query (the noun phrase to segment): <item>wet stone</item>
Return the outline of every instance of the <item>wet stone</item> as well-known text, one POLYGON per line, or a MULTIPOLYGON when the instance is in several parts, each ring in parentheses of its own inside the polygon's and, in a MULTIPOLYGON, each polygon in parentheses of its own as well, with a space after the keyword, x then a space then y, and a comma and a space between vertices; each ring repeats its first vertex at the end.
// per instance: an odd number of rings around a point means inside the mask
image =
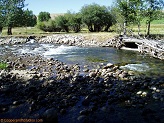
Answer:
POLYGON ((47 122, 48 123, 48 122, 51 123, 57 123, 58 121, 58 117, 57 110, 54 108, 53 108, 46 110, 43 114, 43 119, 45 123, 47 122))
POLYGON ((84 106, 88 106, 90 104, 90 100, 88 99, 84 99, 82 102, 83 107, 84 106))
POLYGON ((87 123, 87 116, 83 115, 81 115, 76 119, 81 123, 87 123))
POLYGON ((88 115, 89 113, 90 112, 86 109, 85 109, 83 110, 82 110, 79 112, 81 116, 82 115, 88 115))

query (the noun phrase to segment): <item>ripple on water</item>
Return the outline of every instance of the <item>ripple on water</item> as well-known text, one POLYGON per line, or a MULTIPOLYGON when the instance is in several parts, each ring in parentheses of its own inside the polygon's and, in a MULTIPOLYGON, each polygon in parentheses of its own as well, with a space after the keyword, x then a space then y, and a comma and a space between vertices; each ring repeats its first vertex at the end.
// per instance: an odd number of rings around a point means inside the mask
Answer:
POLYGON ((128 64, 124 66, 119 67, 122 69, 128 69, 133 71, 144 72, 145 72, 151 69, 150 68, 147 64, 128 64))

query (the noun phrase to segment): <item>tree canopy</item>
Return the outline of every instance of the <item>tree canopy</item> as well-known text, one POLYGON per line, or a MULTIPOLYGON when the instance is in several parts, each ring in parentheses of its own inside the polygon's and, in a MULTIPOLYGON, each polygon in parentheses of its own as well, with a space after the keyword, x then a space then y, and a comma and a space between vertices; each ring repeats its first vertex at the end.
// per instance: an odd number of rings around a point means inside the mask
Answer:
POLYGON ((59 27, 63 29, 67 32, 69 32, 69 21, 66 15, 61 15, 57 17, 56 17, 55 21, 58 27, 59 27))
POLYGON ((40 12, 38 16, 38 19, 40 22, 47 21, 50 19, 51 19, 50 13, 48 12, 40 12))
MULTIPOLYGON (((83 6, 81 10, 82 18, 83 22, 88 26, 89 31, 93 32, 97 32, 102 30, 104 26, 110 27, 112 24, 112 18, 109 11, 105 6, 101 6, 97 4, 90 4, 92 5, 87 5, 83 6)), ((108 30, 107 27, 106 30, 108 30)))
MULTIPOLYGON (((161 12, 158 10, 162 10, 164 6, 164 1, 162 0, 116 0, 116 6, 123 17, 125 25, 129 23, 137 23, 138 25, 138 29, 140 26, 140 21, 144 18, 148 19, 147 20, 148 27, 147 31, 147 35, 151 34, 150 33, 150 23, 154 20, 158 18, 159 18, 160 14, 159 12, 161 12)), ((139 30, 140 32, 140 29, 139 30)), ((139 32, 138 33, 139 35, 139 32)))
POLYGON ((22 10, 25 5, 24 2, 26 0, 1 0, 0 5, 2 8, 1 7, 2 13, 1 13, 2 15, 4 20, 4 24, 3 25, 8 27, 8 35, 11 35, 12 33, 11 29, 13 28, 11 27, 18 26, 20 25, 22 21, 20 20, 22 20, 23 10, 22 10))
POLYGON ((27 10, 22 9, 27 5, 24 4, 25 0, 0 0, 0 30, 1 32, 3 27, 8 27, 8 35, 12 35, 12 28, 15 27, 28 26, 32 26, 36 25, 37 21, 37 17, 34 15, 32 11, 27 9, 27 10))
POLYGON ((36 25, 37 23, 37 17, 34 15, 32 10, 27 10, 29 9, 25 10, 24 11, 23 15, 24 13, 23 17, 23 21, 22 19, 23 23, 22 25, 27 26, 25 27, 31 26, 32 27, 36 25))

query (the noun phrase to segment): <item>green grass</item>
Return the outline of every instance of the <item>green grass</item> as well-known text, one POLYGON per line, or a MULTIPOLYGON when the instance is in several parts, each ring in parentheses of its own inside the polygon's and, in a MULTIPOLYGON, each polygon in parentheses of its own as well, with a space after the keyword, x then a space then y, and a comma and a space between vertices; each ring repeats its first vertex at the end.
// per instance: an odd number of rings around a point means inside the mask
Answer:
MULTIPOLYGON (((12 29, 13 36, 14 35, 28 35, 39 34, 46 33, 36 27, 16 27, 12 29)), ((4 28, 2 32, 2 35, 5 36, 7 35, 7 28, 4 28)))
POLYGON ((7 64, 2 62, 0 62, 0 69, 6 69, 7 68, 7 64))
POLYGON ((160 19, 162 20, 156 20, 152 21, 152 24, 164 24, 164 19, 160 19))
MULTIPOLYGON (((164 24, 153 24, 153 22, 150 26, 150 34, 162 34, 163 36, 164 32, 164 24)), ((146 24, 142 24, 140 28, 141 32, 141 34, 145 35, 147 32, 147 28, 146 24)), ((132 26, 128 27, 133 30, 132 31, 136 34, 138 33, 138 29, 137 25, 132 26)))

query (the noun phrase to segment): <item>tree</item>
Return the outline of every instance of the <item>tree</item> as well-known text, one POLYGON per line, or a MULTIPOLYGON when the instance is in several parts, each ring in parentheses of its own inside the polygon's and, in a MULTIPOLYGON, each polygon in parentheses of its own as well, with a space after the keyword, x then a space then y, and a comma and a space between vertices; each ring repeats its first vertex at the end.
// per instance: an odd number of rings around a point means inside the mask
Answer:
POLYGON ((1 0, 0 4, 1 4, 0 6, 2 6, 2 14, 4 21, 4 25, 2 26, 7 26, 8 28, 8 35, 12 35, 12 27, 17 26, 19 26, 22 21, 23 11, 24 10, 22 10, 25 5, 24 2, 26 0, 1 0))
POLYGON ((48 12, 40 12, 38 16, 38 19, 40 22, 47 21, 50 19, 51 19, 50 13, 48 12))
POLYGON ((68 19, 66 15, 59 15, 61 16, 57 16, 55 19, 55 23, 56 21, 57 26, 63 29, 67 32, 69 32, 69 26, 70 24, 68 19))
POLYGON ((145 10, 146 14, 145 14, 147 18, 147 25, 148 23, 147 33, 148 37, 150 34, 150 25, 152 21, 159 18, 160 16, 161 11, 159 10, 162 10, 164 6, 164 1, 162 0, 145 0, 145 5, 146 9, 145 10))
POLYGON ((138 27, 138 35, 140 35, 140 23, 142 19, 146 17, 147 19, 148 28, 147 35, 151 34, 150 33, 150 23, 154 20, 158 18, 159 18, 160 13, 159 15, 159 13, 161 9, 162 9, 164 5, 164 1, 162 0, 117 0, 117 6, 120 11, 121 14, 124 18, 124 33, 126 36, 126 25, 129 23, 137 23, 138 27))
POLYGON ((29 27, 28 26, 32 27, 36 25, 37 23, 37 18, 33 13, 32 11, 27 9, 28 10, 25 10, 23 14, 24 14, 23 17, 23 26, 29 27))
POLYGON ((141 22, 144 17, 143 12, 145 7, 144 4, 144 0, 134 0, 130 1, 131 3, 131 7, 134 13, 134 21, 133 21, 136 25, 137 23, 138 29, 138 35, 140 35, 140 30, 141 22))
POLYGON ((2 2, 4 1, 0 1, 0 32, 1 34, 4 24, 4 18, 3 7, 3 3, 2 2))
POLYGON ((126 35, 126 27, 128 23, 134 22, 135 18, 134 14, 135 16, 135 10, 133 8, 133 3, 135 2, 131 2, 135 0, 117 0, 116 3, 117 1, 117 6, 121 14, 124 18, 123 17, 124 21, 124 27, 123 25, 124 31, 124 35, 126 35))
POLYGON ((108 19, 111 19, 109 15, 109 11, 108 10, 105 6, 101 6, 97 4, 92 4, 90 5, 86 5, 82 7, 81 11, 82 15, 82 19, 84 23, 88 26, 88 30, 91 32, 98 32, 102 30, 105 25, 109 24, 108 26, 108 28, 110 24, 111 26, 111 22, 108 22, 108 19))
POLYGON ((37 23, 37 27, 42 30, 46 32, 60 32, 61 30, 61 28, 59 27, 57 27, 57 25, 55 21, 56 20, 52 20, 50 19, 49 21, 39 22, 37 23))
POLYGON ((81 13, 72 13, 68 11, 65 15, 69 22, 68 22, 71 29, 76 33, 80 31, 81 30, 82 18, 81 13))
POLYGON ((123 15, 121 13, 119 8, 117 7, 119 6, 113 5, 115 6, 111 6, 110 9, 111 14, 114 19, 114 22, 116 23, 114 23, 116 27, 117 28, 115 28, 118 33, 121 34, 123 28, 123 24, 125 21, 123 20, 125 20, 123 15))
POLYGON ((104 23, 105 29, 103 30, 107 32, 108 30, 109 32, 110 27, 116 23, 116 19, 114 13, 113 15, 111 10, 109 11, 108 11, 104 17, 103 21, 104 19, 104 23))

